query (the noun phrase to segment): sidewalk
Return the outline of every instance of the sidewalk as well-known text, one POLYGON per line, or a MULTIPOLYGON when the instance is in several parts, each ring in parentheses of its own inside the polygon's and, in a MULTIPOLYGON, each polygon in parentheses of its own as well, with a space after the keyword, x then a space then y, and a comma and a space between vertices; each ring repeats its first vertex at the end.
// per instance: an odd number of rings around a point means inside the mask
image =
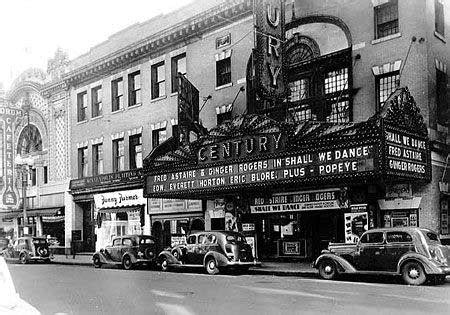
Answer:
MULTIPOLYGON (((269 275, 288 276, 306 276, 311 277, 317 275, 317 270, 311 267, 310 263, 300 262, 262 262, 260 267, 250 267, 249 274, 269 275)), ((92 266, 92 253, 78 253, 74 259, 72 255, 54 255, 53 263, 56 264, 72 265, 87 266, 92 266)))

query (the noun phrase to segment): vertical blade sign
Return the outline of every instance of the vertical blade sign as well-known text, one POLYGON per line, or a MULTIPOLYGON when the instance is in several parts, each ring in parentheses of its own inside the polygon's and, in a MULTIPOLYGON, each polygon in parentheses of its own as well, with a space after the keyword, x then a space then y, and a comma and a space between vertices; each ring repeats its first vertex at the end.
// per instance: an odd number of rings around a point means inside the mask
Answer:
POLYGON ((272 101, 283 100, 286 96, 286 85, 284 77, 283 48, 283 44, 285 40, 285 15, 284 11, 285 4, 285 0, 254 0, 255 45, 254 56, 255 78, 256 88, 259 98, 266 100, 272 101))

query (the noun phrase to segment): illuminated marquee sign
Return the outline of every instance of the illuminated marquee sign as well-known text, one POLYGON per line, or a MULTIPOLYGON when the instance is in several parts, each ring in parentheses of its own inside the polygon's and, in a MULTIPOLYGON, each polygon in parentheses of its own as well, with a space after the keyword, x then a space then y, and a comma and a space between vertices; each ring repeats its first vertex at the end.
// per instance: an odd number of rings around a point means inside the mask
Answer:
POLYGON ((3 138, 4 148, 0 148, 3 150, 2 154, 4 158, 4 165, 0 165, 4 170, 4 178, 5 184, 1 193, 2 199, 1 199, 4 206, 9 207, 16 206, 18 202, 18 196, 15 191, 14 182, 14 131, 17 119, 23 116, 23 113, 21 109, 9 107, 0 107, 0 127, 4 129, 3 138))
POLYGON ((271 213, 278 212, 301 211, 326 210, 339 209, 348 208, 349 205, 346 190, 331 189, 327 190, 297 192, 281 194, 277 194, 267 197, 257 197, 252 199, 250 207, 251 213, 271 213))
POLYGON ((283 57, 283 43, 285 39, 284 22, 285 17, 284 0, 254 0, 255 40, 254 60, 256 79, 256 85, 258 93, 261 98, 270 100, 283 99, 286 94, 286 85, 284 80, 283 57))
POLYGON ((412 136, 402 132, 387 127, 384 132, 385 140, 385 169, 388 174, 392 174, 410 177, 426 179, 429 175, 430 171, 429 160, 430 162, 428 140, 425 138, 420 138, 417 136, 412 136))
POLYGON ((374 171, 374 165, 375 145, 363 145, 362 146, 315 152, 293 154, 285 157, 264 159, 249 162, 233 163, 217 166, 192 168, 187 170, 156 175, 147 176, 146 183, 146 193, 154 196, 188 191, 202 191, 226 187, 237 187, 257 185, 261 186, 280 183, 294 182, 312 178, 324 178, 334 175, 356 174, 374 171))

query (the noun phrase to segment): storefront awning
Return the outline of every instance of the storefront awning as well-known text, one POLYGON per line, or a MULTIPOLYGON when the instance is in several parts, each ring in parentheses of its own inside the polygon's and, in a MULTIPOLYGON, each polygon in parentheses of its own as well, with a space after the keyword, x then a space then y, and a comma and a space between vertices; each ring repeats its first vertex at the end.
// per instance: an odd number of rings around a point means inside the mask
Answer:
POLYGON ((390 200, 382 199, 378 200, 378 205, 379 203, 380 210, 400 210, 413 209, 417 209, 419 208, 422 197, 414 197, 406 199, 402 198, 398 198, 390 200))
POLYGON ((113 208, 109 208, 99 209, 98 212, 101 213, 124 213, 136 211, 140 211, 141 210, 143 206, 141 204, 141 206, 123 207, 113 208))
MULTIPOLYGON (((64 214, 64 207, 53 207, 49 208, 37 208, 27 209, 26 212, 27 216, 32 217, 32 216, 37 217, 50 217, 63 216, 64 214)), ((23 210, 18 210, 20 211, 16 211, 5 213, 0 213, 0 216, 4 219, 12 219, 20 217, 24 216, 23 215, 23 210)))

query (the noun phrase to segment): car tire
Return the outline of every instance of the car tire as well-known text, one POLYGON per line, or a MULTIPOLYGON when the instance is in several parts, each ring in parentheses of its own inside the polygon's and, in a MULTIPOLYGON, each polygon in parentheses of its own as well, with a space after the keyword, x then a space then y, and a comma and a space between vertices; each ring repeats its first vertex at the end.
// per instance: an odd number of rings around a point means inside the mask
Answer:
POLYGON ((28 262, 27 255, 25 253, 21 253, 23 254, 20 254, 19 259, 21 264, 27 264, 28 262))
POLYGON ((179 250, 174 250, 172 253, 172 254, 174 257, 175 258, 178 260, 180 260, 180 256, 181 256, 179 252, 177 251, 179 250))
POLYGON ((168 261, 166 257, 162 257, 161 259, 160 257, 160 263, 159 263, 161 271, 166 272, 169 270, 169 265, 168 261))
POLYGON ((128 270, 132 269, 133 268, 133 264, 130 256, 129 255, 125 255, 122 259, 122 265, 123 269, 128 270))
POLYGON ((102 264, 99 257, 98 256, 94 256, 93 259, 93 264, 95 268, 101 268, 102 266, 102 264))
POLYGON ((212 257, 210 257, 206 259, 205 266, 207 273, 211 275, 214 275, 219 273, 219 269, 217 265, 216 259, 212 257))
POLYGON ((320 277, 326 280, 331 280, 336 279, 338 273, 335 262, 333 260, 329 259, 325 259, 321 261, 320 262, 318 268, 319 273, 320 277))
POLYGON ((414 261, 410 261, 406 263, 405 263, 402 268, 402 276, 405 283, 409 285, 420 285, 424 283, 427 279, 423 266, 418 262, 414 261))

